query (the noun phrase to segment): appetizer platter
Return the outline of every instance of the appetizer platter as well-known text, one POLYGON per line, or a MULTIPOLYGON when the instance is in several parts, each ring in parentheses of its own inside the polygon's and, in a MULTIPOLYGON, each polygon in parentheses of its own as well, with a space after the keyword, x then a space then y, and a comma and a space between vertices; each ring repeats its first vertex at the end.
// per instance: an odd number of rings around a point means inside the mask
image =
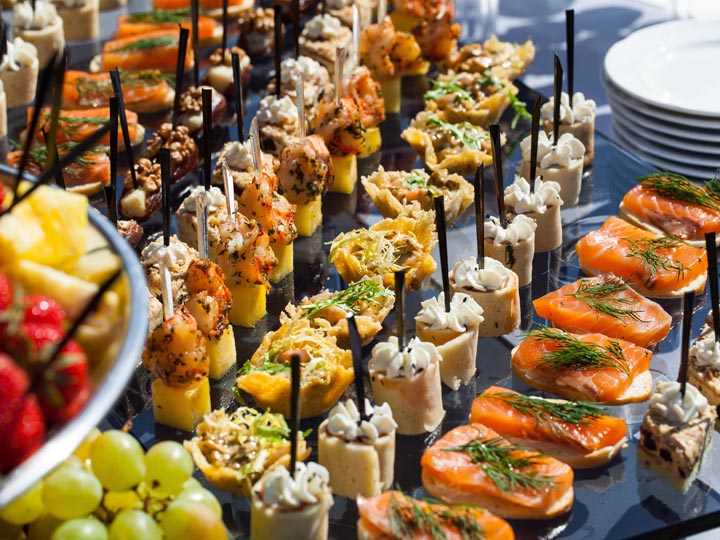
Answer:
MULTIPOLYGON (((571 88, 562 93, 562 71, 556 56, 556 93, 547 101, 518 79, 533 60, 533 43, 511 44, 492 37, 481 44, 458 45, 451 3, 438 13, 415 12, 402 2, 376 24, 368 14, 386 5, 354 10, 348 5, 265 9, 230 1, 231 25, 215 2, 200 2, 201 16, 181 4, 157 2, 102 14, 101 42, 70 46, 70 66, 56 104, 11 111, 7 132, 14 141, 36 141, 26 163, 22 147, 8 156, 9 164, 41 175, 50 155, 70 156, 101 123, 110 126, 81 160, 52 172, 114 221, 135 248, 144 274, 131 285, 150 324, 136 333, 145 344, 121 398, 83 445, 42 483, 45 516, 72 521, 91 515, 117 539, 146 528, 148 538, 439 538, 443 537, 512 539, 670 537, 688 523, 707 530, 720 510, 720 460, 715 426, 720 348, 712 331, 720 319, 705 320, 717 274, 706 233, 720 232, 720 181, 701 185, 652 169, 593 130, 594 103, 571 88), (58 511, 57 486, 71 467, 79 467, 98 492, 84 510, 58 511), (111 471, 110 458, 124 447, 123 472, 111 471), (130 503, 108 496, 131 489, 130 503), (57 126, 51 147, 46 132, 57 126)), ((92 401, 73 422, 89 416, 92 401)))

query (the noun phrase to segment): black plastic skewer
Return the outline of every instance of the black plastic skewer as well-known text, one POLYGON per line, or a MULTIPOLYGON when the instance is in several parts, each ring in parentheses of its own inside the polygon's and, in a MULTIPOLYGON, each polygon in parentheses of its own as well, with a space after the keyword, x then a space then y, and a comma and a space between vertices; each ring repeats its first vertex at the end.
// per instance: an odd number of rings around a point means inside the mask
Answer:
POLYGON ((295 353, 291 355, 291 384, 290 407, 290 467, 289 469, 291 477, 295 477, 295 471, 297 460, 297 442, 299 428, 300 408, 300 389, 301 369, 300 358, 299 354, 295 353))
POLYGON ((474 199, 475 207, 476 229, 477 259, 478 265, 480 269, 484 269, 485 250, 484 245, 484 164, 480 164, 476 170, 474 178, 474 199))
POLYGON ((574 9, 567 9, 565 13, 566 15, 566 25, 567 69, 567 82, 568 94, 571 104, 574 91, 574 38, 575 14, 574 9))
POLYGON ((110 72, 110 75, 114 93, 118 101, 118 109, 120 124, 125 145, 125 150, 128 160, 133 188, 137 188, 137 181, 132 146, 132 142, 130 138, 124 101, 122 90, 122 86, 118 69, 110 72))
POLYGON ((228 0, 222 0, 222 35, 221 50, 222 56, 221 65, 223 65, 225 61, 225 54, 227 47, 228 16, 228 0))
POLYGON ((203 178, 205 190, 209 190, 211 186, 212 172, 211 166, 212 150, 212 88, 202 88, 202 95, 203 121, 203 156, 204 160, 203 167, 203 178))
POLYGON ((301 32, 300 25, 300 0, 292 0, 291 6, 292 10, 292 19, 294 31, 294 53, 295 59, 298 59, 300 55, 300 51, 299 38, 301 32))
POLYGON ((406 269, 402 269, 394 272, 395 290, 395 308, 397 332, 398 343, 398 347, 401 352, 404 348, 405 342, 404 307, 404 299, 405 277, 406 269))
POLYGON ((117 192, 118 145, 118 139, 117 135, 118 121, 118 101, 116 96, 109 97, 110 125, 110 150, 109 154, 110 162, 110 183, 109 188, 112 192, 112 201, 108 200, 108 215, 113 224, 117 225, 117 204, 116 200, 117 192))
POLYGON ((441 195, 434 198, 434 205, 439 248, 441 265, 441 270, 444 298, 444 307, 446 312, 450 313, 450 298, 449 275, 448 255, 447 232, 444 204, 444 196, 441 195))
POLYGON ((539 129, 542 97, 539 93, 532 111, 531 134, 530 168, 530 170, 528 181, 531 192, 534 190, 535 179, 537 174, 537 161, 538 149, 539 129))
POLYGON ((179 24, 179 41, 177 62, 176 69, 175 92, 172 116, 172 125, 174 129, 177 125, 177 121, 179 114, 180 99, 183 85, 185 60, 187 52, 187 45, 189 33, 188 29, 184 28, 179 24))
POLYGON ((6 55, 7 51, 7 28, 5 24, 4 19, 0 16, 0 61, 6 55))
POLYGON ((242 70, 240 66, 239 57, 238 53, 232 53, 231 57, 233 73, 234 95, 236 114, 236 122, 238 134, 238 140, 241 142, 245 142, 244 126, 244 114, 243 93, 241 81, 242 77, 242 70))
POLYGON ((690 336, 692 324, 692 317, 694 298, 695 294, 694 291, 687 291, 683 297, 683 318, 682 333, 681 356, 681 361, 679 370, 678 379, 681 385, 681 395, 684 399, 687 380, 688 360, 690 343, 690 336))
POLYGON ((280 99, 282 95, 281 83, 282 81, 281 73, 282 55, 282 6, 277 2, 273 7, 274 11, 274 49, 275 71, 275 98, 280 99))
POLYGON ((63 170, 59 166, 59 155, 56 141, 48 136, 47 131, 43 129, 42 131, 47 151, 47 161, 49 161, 54 174, 56 184, 62 189, 66 189, 66 183, 65 185, 63 170))
POLYGON ((361 348, 361 343, 356 321, 353 313, 349 313, 347 319, 350 346, 353 360, 354 378, 358 408, 360 416, 360 421, 368 420, 365 408, 365 399, 362 355, 361 348))
POLYGON ((559 138, 560 120, 560 110, 562 90, 563 68, 556 52, 554 55, 554 91, 553 98, 554 96, 553 119, 553 146, 556 146, 559 138))
MULTIPOLYGON (((58 63, 54 71, 51 84, 52 88, 52 104, 49 128, 45 138, 46 148, 53 146, 56 150, 55 154, 47 153, 45 166, 47 170, 54 165, 53 160, 57 160, 57 145, 55 144, 57 136, 57 129, 59 122, 60 111, 62 107, 63 86, 67 65, 68 56, 66 47, 63 47, 61 57, 54 56, 53 61, 58 59, 58 63)), ((58 177, 62 175, 62 168, 60 173, 58 177)))
POLYGON ((163 241, 165 246, 168 246, 170 242, 170 200, 170 150, 167 148, 161 148, 159 152, 161 171, 162 208, 163 222, 163 241))
POLYGON ((503 228, 507 228, 507 216, 505 210, 503 184, 502 151, 500 129, 499 124, 493 124, 489 127, 491 138, 493 162, 495 177, 495 181, 498 204, 498 208, 500 221, 503 228))
POLYGON ((191 34, 194 61, 193 62, 193 83, 196 88, 200 86, 199 67, 200 63, 199 46, 199 39, 198 35, 199 31, 199 25, 198 21, 199 17, 199 0, 191 0, 191 26, 192 30, 191 34))
POLYGON ((718 282, 718 261, 716 239, 716 235, 713 231, 705 234, 706 249, 708 258, 708 277, 712 314, 713 328, 716 342, 720 342, 720 312, 718 282))

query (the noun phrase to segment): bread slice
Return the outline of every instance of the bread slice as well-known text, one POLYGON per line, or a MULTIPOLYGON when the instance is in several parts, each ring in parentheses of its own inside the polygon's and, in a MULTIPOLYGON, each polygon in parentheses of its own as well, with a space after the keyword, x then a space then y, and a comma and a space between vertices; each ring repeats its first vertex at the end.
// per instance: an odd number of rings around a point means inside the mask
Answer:
POLYGON ((622 449, 627 447, 627 438, 623 438, 614 445, 601 448, 592 452, 586 453, 580 450, 564 444, 546 441, 541 441, 516 437, 507 437, 507 440, 516 445, 528 447, 541 453, 555 458, 567 464, 574 469, 587 469, 597 467, 605 464, 611 461, 622 449))

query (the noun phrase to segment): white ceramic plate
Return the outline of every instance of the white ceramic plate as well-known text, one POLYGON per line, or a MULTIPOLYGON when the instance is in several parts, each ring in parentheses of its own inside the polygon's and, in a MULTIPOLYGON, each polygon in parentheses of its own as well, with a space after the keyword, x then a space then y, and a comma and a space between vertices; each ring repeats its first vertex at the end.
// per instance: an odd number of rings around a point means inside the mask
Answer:
POLYGON ((607 75, 619 88, 636 98, 658 107, 679 112, 720 118, 720 101, 717 94, 720 83, 720 71, 717 66, 720 55, 720 35, 716 21, 693 20, 677 20, 648 27, 638 31, 612 46, 606 55, 604 65, 607 75))
POLYGON ((625 131, 634 137, 640 138, 673 149, 679 150, 684 152, 702 154, 708 157, 716 157, 720 158, 720 144, 698 142, 674 136, 666 132, 662 133, 648 130, 629 120, 621 114, 613 114, 612 121, 620 126, 625 131))

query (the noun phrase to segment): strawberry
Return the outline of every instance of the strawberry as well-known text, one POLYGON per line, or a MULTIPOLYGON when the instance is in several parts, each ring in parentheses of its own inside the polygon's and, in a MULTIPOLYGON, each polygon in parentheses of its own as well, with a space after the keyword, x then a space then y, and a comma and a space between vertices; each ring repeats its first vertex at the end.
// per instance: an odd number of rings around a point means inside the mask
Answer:
POLYGON ((40 294, 28 294, 23 300, 25 308, 23 319, 24 324, 43 325, 47 325, 62 329, 65 318, 65 311, 56 300, 40 294))
POLYGON ((5 273, 0 272, 0 350, 4 350, 4 340, 6 325, 7 327, 6 316, 13 303, 13 284, 5 273))
POLYGON ((3 439, 3 450, 0 454, 0 474, 5 474, 30 456, 42 445, 45 434, 45 421, 36 397, 29 393, 21 400, 19 409, 9 427, 7 436, 3 439))
POLYGON ((38 382, 38 398, 43 411, 48 421, 55 422, 64 422, 74 417, 88 400, 90 393, 90 383, 87 359, 83 350, 76 342, 70 340, 53 362, 45 367, 38 382))
POLYGON ((12 356, 27 370, 34 372, 48 359, 54 348, 64 337, 62 330, 56 327, 48 325, 26 324, 22 322, 15 333, 11 335, 9 329, 6 341, 6 350, 12 356))
POLYGON ((6 440, 7 431, 15 416, 20 406, 20 401, 29 389, 29 380, 27 375, 8 355, 0 353, 0 440, 6 440))

